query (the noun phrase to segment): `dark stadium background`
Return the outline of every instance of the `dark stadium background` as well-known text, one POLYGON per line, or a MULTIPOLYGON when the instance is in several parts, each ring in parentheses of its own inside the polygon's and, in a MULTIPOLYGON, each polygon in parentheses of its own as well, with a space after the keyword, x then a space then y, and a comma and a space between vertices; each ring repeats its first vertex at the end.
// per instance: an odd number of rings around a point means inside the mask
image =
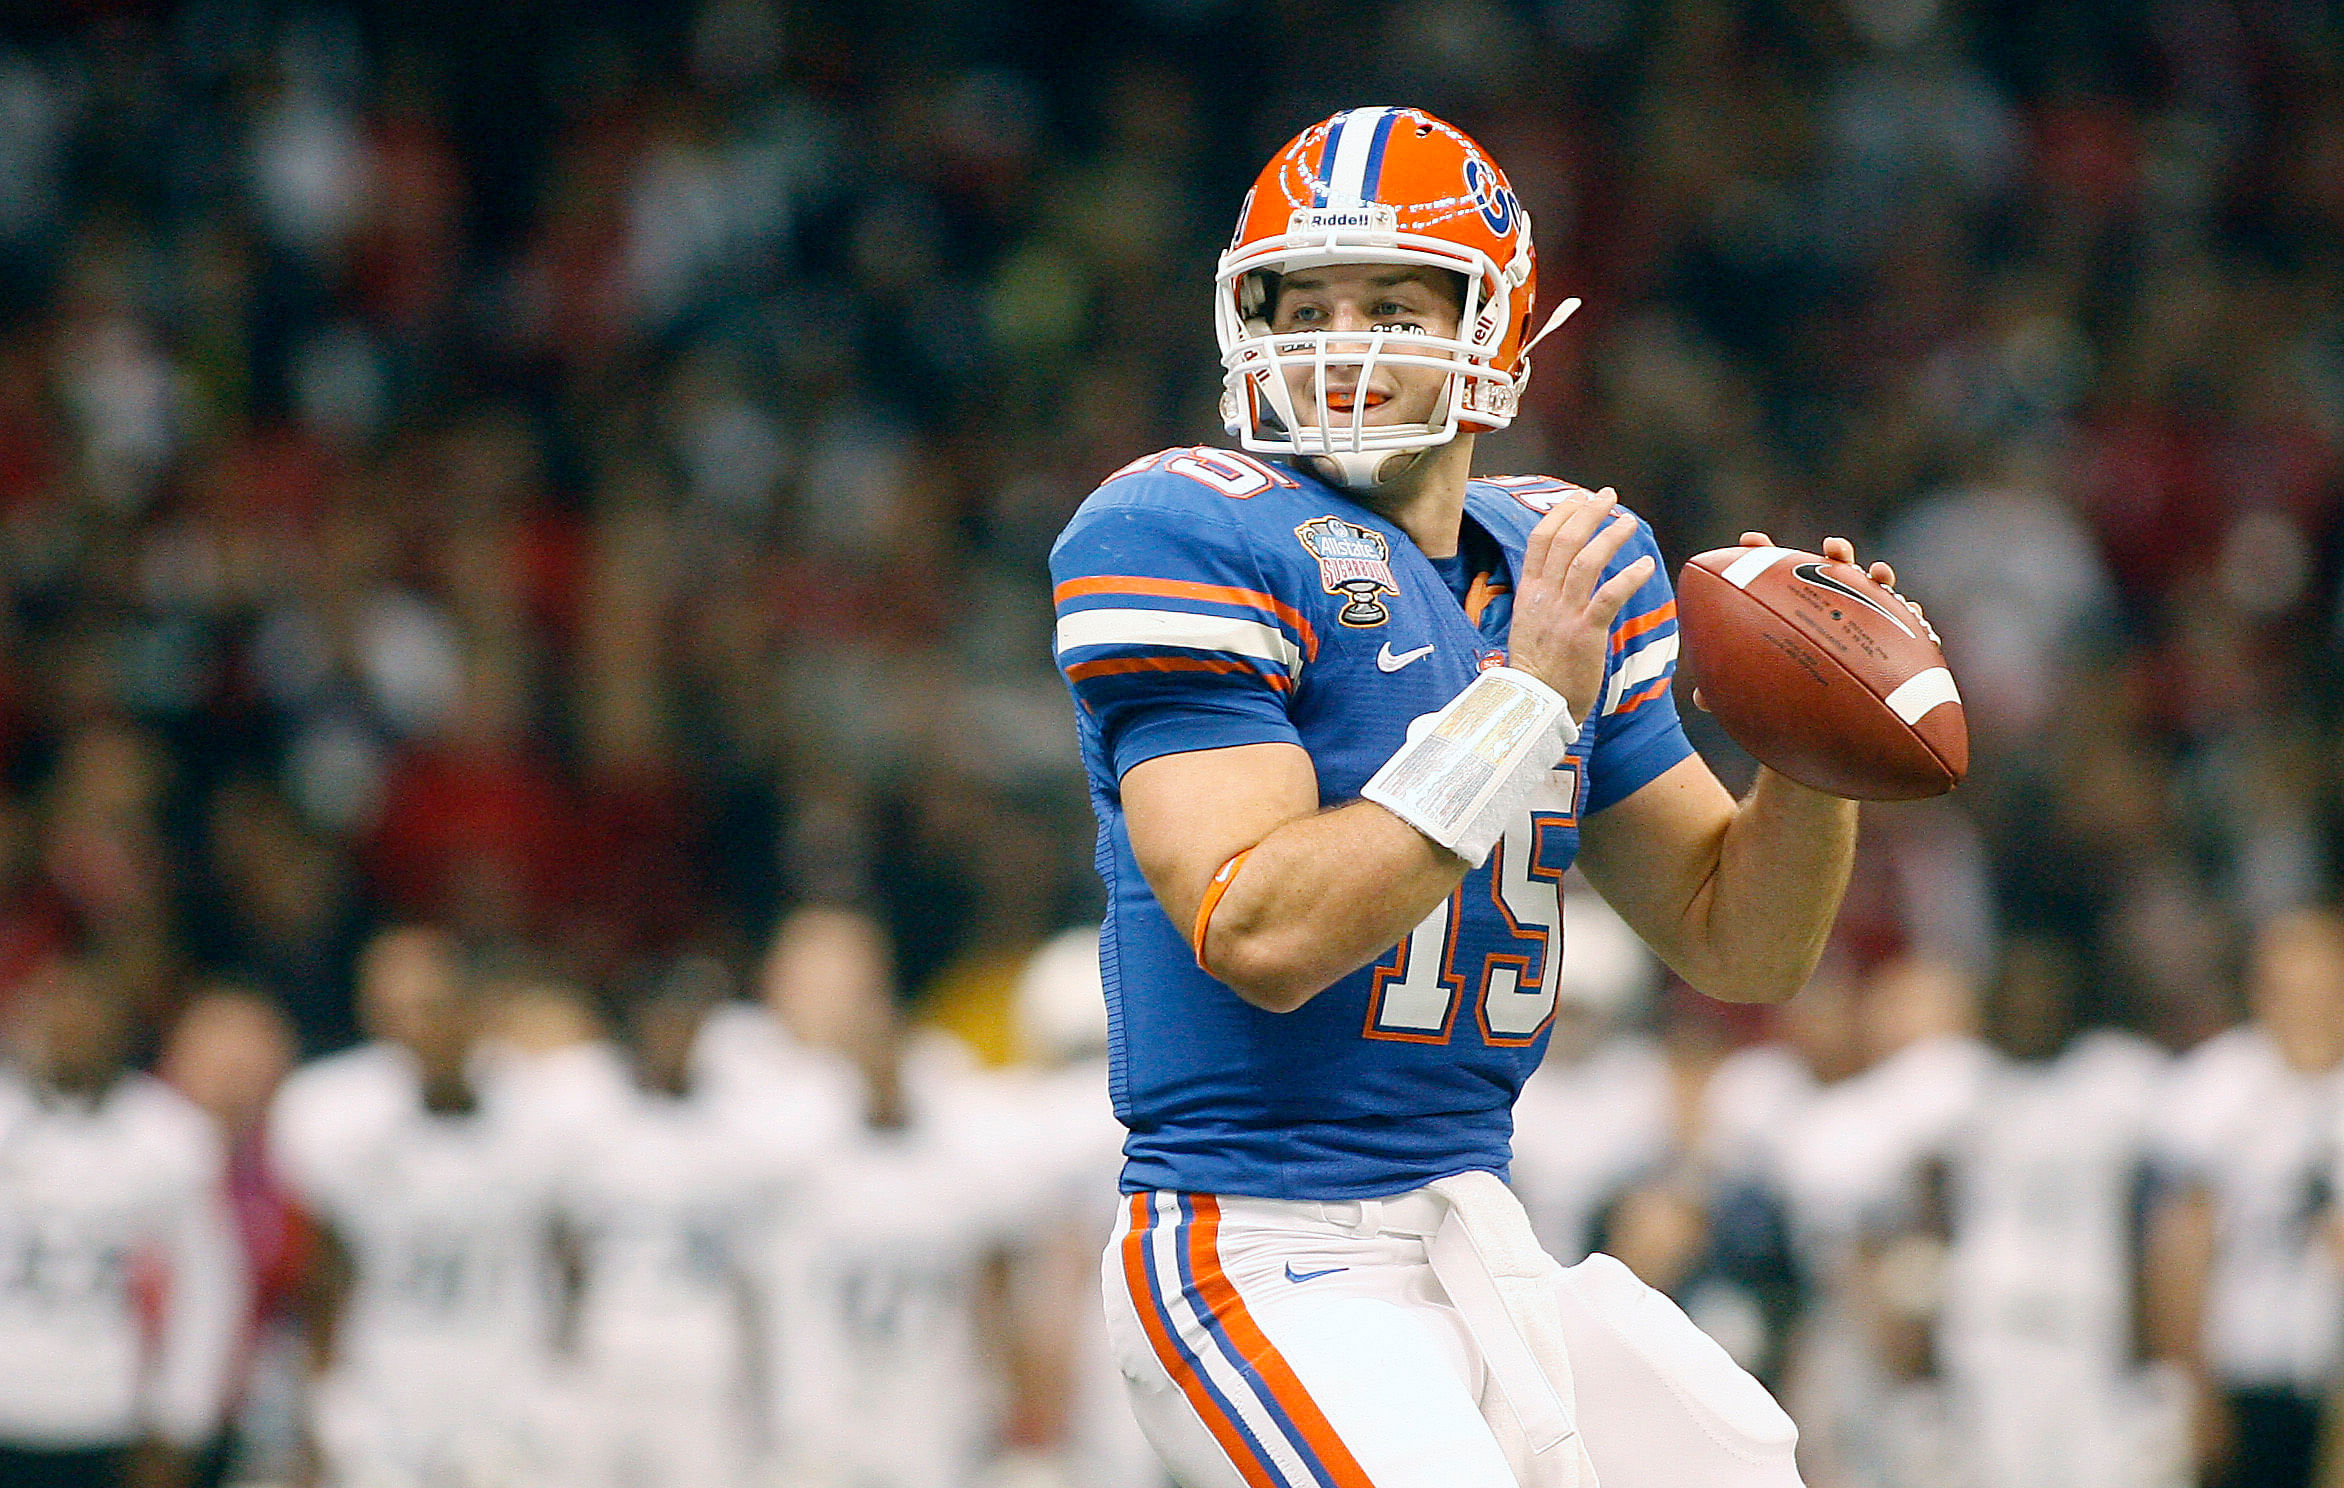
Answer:
MULTIPOLYGON (((1098 903, 1067 701, 1049 665, 1048 543, 1089 487, 1139 453, 1218 439, 1210 268, 1257 162, 1307 122, 1356 103, 1420 103, 1476 134, 1507 167, 1536 224, 1542 294, 1588 304, 1539 354, 1527 414, 1480 466, 1616 485, 1677 561, 1755 526, 1799 547, 1845 532, 1929 606, 1963 682, 1976 749, 1972 781, 1947 802, 1873 812, 1841 942, 1858 967, 1913 949, 1989 982, 2013 943, 2077 969, 2096 1014, 2181 1051, 2239 1016, 2239 951, 2258 917, 2330 895, 2338 854, 2338 501, 2344 494, 2344 16, 2320 0, 1416 0, 1393 4, 1148 0, 1092 4, 85 3, 0 10, 0 1010, 43 961, 80 956, 134 1005, 150 1053, 194 987, 229 978, 280 1001, 311 1055, 351 1040, 351 956, 370 928, 402 918, 448 924, 485 959, 609 1006, 689 952, 745 969, 779 910, 808 898, 873 898, 898 935, 904 1000, 1007 1058, 1006 987, 1031 949, 1098 903)), ((1749 765, 1695 721, 1730 781, 1749 765)))

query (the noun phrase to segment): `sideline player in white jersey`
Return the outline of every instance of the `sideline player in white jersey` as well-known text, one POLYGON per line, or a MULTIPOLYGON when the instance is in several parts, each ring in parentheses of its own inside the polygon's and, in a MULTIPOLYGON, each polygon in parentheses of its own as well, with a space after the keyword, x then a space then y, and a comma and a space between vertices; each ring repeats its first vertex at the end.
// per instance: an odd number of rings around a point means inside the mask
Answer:
POLYGON ((570 1148, 627 1101, 635 1085, 624 1053, 612 1042, 586 993, 556 978, 525 976, 483 983, 481 1028, 467 1066, 490 1109, 534 1130, 553 1147, 570 1148))
MULTIPOLYGON (((357 1098, 339 1122, 284 1132, 276 1150, 299 1154, 285 1172, 326 1236, 312 1429, 332 1481, 354 1488, 517 1488, 554 1481, 550 1382, 555 1162, 540 1129, 485 1104, 469 1070, 479 1012, 444 940, 407 931, 395 951, 408 1000, 403 1061, 410 1083, 396 1095, 377 1077, 351 1080, 357 1098)), ((315 1115, 315 1107, 296 1103, 292 1115, 315 1115)))
POLYGON ((159 1082, 125 1070, 128 1025, 116 998, 79 969, 58 964, 39 973, 12 1012, 11 1065, 0 1067, 0 1483, 37 1488, 99 1488, 176 1480, 218 1425, 245 1305, 246 1280, 221 1184, 222 1145, 201 1112, 159 1082), (158 1286, 162 1301, 151 1330, 140 1293, 158 1286))
POLYGON ((827 987, 797 993, 824 1003, 816 1025, 858 1072, 862 1096, 855 1125, 812 1155, 792 1188, 772 1275, 778 1395, 774 1418, 782 1481, 814 1488, 957 1488, 972 1481, 998 1434, 1003 1396, 998 1368, 997 1259, 1018 1198, 991 1171, 1014 1129, 961 1047, 944 1035, 914 1039, 896 1011, 887 942, 876 922, 851 909, 823 911, 863 922, 859 967, 841 958, 827 987))
POLYGON ((441 932, 417 926, 397 926, 374 935, 359 956, 354 982, 359 1024, 367 1039, 359 1045, 304 1063, 283 1082, 271 1104, 267 1130, 272 1162, 297 1192, 317 1183, 317 1164, 339 1159, 342 1132, 353 1124, 369 1128, 412 1103, 417 1096, 413 1046, 422 1036, 423 1010, 453 973, 453 947, 441 932))
POLYGON ((1132 462, 1086 500, 1052 550, 1057 645, 1099 820, 1115 1107, 1129 1130, 1120 1234, 1103 1259, 1113 1328, 1138 1415, 1177 1478, 1195 1488, 1603 1483, 1608 1488, 1794 1483, 1792 1424, 1761 1388, 1666 1301, 1605 1256, 1566 1271, 1541 1254, 1504 1184, 1515 1096, 1542 1053, 1555 993, 1560 877, 1573 862, 1664 960, 1702 992, 1734 1000, 1781 1000, 1799 988, 1820 952, 1850 869, 1856 808, 1766 770, 1738 803, 1691 752, 1669 694, 1676 648, 1674 604, 1651 531, 1604 493, 1545 478, 1471 479, 1474 436, 1509 424, 1528 372, 1536 278, 1528 217, 1503 174, 1470 137, 1420 109, 1352 109, 1306 128, 1268 163, 1245 200, 1214 289, 1229 428, 1244 450, 1173 449, 1132 462))
POLYGON ((693 1049, 693 1080, 714 1099, 754 1108, 756 1120, 797 1133, 805 1146, 819 1146, 861 1121, 861 1078, 841 1050, 851 1038, 863 982, 882 975, 889 958, 880 929, 868 916, 841 906, 818 902, 793 909, 782 917, 758 972, 755 1002, 726 1001, 709 1010, 693 1049))
POLYGON ((1782 1113, 1769 1143, 1772 1178, 1784 1194, 1798 1246, 1819 1272, 1840 1264, 1849 1248, 1900 1224, 1922 1203, 1926 1164, 1944 1151, 1961 1122, 1973 1109, 1989 1055, 1974 1035, 1973 993, 1956 971, 1934 961, 1899 961, 1875 970, 1854 1005, 1860 1068, 1782 1113))
MULTIPOLYGON (((1918 1377, 1925 1299, 1914 1295, 1896 1247, 1929 1204, 1934 1163, 1974 1105, 1988 1055, 1971 1031, 1975 1015, 1972 990, 1953 967, 1920 959, 1887 963, 1859 985, 1815 989, 1844 999, 1846 1045, 1836 1051, 1838 1077, 1785 1104, 1762 1141, 1769 1184, 1780 1197, 1790 1241, 1810 1299, 1784 1389, 1803 1426, 1802 1457, 1822 1482, 1884 1488, 1937 1488, 1948 1475, 1945 1404, 1934 1381, 1918 1377)), ((1817 1029, 1824 1067, 1831 1068, 1830 1035, 1817 1029)))
POLYGON ((559 1212, 576 1249, 580 1283, 573 1328, 580 1392, 578 1422, 589 1456, 580 1488, 736 1488, 747 1480, 754 1449, 750 1393, 757 1375, 756 1245, 768 1235, 797 1154, 798 1133, 741 1119, 740 1107, 712 1099, 692 1078, 691 1054, 718 986, 688 978, 663 984, 629 1011, 635 1085, 626 1099, 585 1133, 565 1168, 559 1212))
POLYGON ((1974 1488, 2168 1488, 2187 1479, 2181 1390, 2135 1368, 2139 1222, 2153 1108, 2167 1061, 2161 1051, 2133 1034, 2082 1025, 2073 960, 2045 942, 2014 940, 1987 1001, 1984 1029, 1993 1055, 1945 1153, 1945 1257, 1934 1347, 1952 1422, 1964 1447, 1962 1481, 1974 1488))
POLYGON ((2344 1110, 2344 914, 2325 908, 2277 915, 2256 931, 2248 977, 2251 1019, 2184 1054, 2161 1105, 2155 1140, 2165 1194, 2151 1247, 2152 1319, 2168 1346, 2192 1359, 2201 1408, 2199 1443, 2207 1483, 2245 1488, 2310 1484, 2327 1397, 2344 1369, 2344 1282, 2331 1241, 2338 1113, 2344 1110))

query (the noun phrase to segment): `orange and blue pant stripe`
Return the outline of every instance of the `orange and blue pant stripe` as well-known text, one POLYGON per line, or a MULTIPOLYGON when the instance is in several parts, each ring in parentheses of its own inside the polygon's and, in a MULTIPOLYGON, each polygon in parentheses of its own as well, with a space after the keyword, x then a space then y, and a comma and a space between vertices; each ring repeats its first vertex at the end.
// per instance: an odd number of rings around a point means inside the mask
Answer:
POLYGON ((1129 1228, 1121 1243, 1124 1278, 1152 1351, 1250 1488, 1372 1488, 1372 1482, 1255 1320, 1221 1264, 1218 1243, 1220 1210, 1213 1196, 1155 1192, 1129 1195, 1129 1228))

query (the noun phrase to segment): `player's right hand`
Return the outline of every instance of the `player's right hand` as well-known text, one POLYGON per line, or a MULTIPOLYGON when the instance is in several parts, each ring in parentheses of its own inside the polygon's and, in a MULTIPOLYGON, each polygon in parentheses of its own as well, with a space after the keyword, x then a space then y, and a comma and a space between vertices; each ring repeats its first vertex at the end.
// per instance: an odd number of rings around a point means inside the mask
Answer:
POLYGON ((1605 581, 1602 573, 1638 529, 1635 518, 1617 510, 1615 492, 1609 487, 1595 493, 1573 492, 1560 499, 1531 532, 1527 542, 1511 625, 1509 664, 1534 675, 1565 697, 1573 719, 1585 727, 1602 683, 1612 623, 1625 603, 1654 572, 1654 559, 1644 554, 1605 581))

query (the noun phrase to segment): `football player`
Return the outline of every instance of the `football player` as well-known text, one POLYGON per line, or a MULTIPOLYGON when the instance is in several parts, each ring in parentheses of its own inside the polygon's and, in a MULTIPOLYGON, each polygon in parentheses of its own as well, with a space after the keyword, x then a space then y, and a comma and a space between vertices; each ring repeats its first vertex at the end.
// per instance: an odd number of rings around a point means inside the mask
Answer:
POLYGON ((702 1022, 693 1053, 693 1079, 715 1097, 757 1110, 756 1119, 798 1132, 808 1146, 820 1145, 854 1126, 861 1102, 860 1079, 838 1050, 842 1027, 851 1026, 859 987, 887 957, 876 925, 868 917, 845 907, 818 903, 793 909, 780 921, 759 971, 756 1001, 727 1001, 713 1008, 702 1022))
MULTIPOLYGON (((806 1156, 791 1189, 771 1268, 778 1479, 810 1488, 951 1488, 973 1480, 999 1427, 1000 1389, 987 1359, 998 1356, 998 1257, 1024 1196, 1003 1190, 998 1174, 1004 1143, 1016 1141, 1014 1126, 963 1048, 947 1034, 916 1036, 905 1026, 895 1003, 892 949, 875 918, 849 907, 828 907, 827 987, 774 989, 814 1049, 847 1059, 858 1078, 858 1119, 851 1128, 806 1156)), ((786 978, 808 969, 812 958, 794 958, 775 972, 786 978)))
POLYGON ((2150 1324, 2163 1350, 2190 1359, 2199 1409, 2198 1447, 2206 1482, 2228 1485, 2313 1483, 2330 1393, 2344 1374, 2344 1275, 2329 1237, 2336 1210, 2333 1188, 2338 1112, 2344 1109, 2344 915, 2323 908, 2278 914, 2256 929, 2247 974, 2252 1019, 2196 1046, 2179 1060, 2159 1106, 2153 1141, 2163 1196, 2153 1221, 2149 1255, 2150 1324))
POLYGON ((1792 1425, 1767 1394, 1667 1301, 1601 1255, 1567 1271, 1542 1256, 1504 1185, 1514 1096, 1541 1056, 1556 995, 1561 876, 1572 861, 1674 970, 1713 997, 1778 1001, 1798 989, 1819 953, 1849 872, 1856 809, 1766 770, 1738 803, 1693 754, 1674 712, 1675 609, 1651 531, 1610 493, 1544 478, 1471 479, 1474 437, 1510 423, 1528 374, 1536 275, 1529 219, 1502 171, 1471 138, 1418 108, 1354 108, 1310 126, 1275 154, 1245 200, 1214 285, 1227 423, 1240 449, 1173 449, 1132 462, 1087 499, 1053 548, 1057 660, 1074 696, 1109 898, 1102 953, 1115 1033, 1110 1087, 1129 1134, 1119 1233, 1104 1256, 1112 1324, 1137 1413, 1176 1476, 1194 1488, 1591 1483, 1610 1488, 1795 1483, 1792 1425))
POLYGON ((1988 1053, 1968 1031, 1974 1014, 1970 986, 1948 966, 1919 958, 1888 962, 1857 984, 1818 978, 1819 1005, 1800 1009, 1796 1032, 1814 1084, 1769 1093, 1753 1082, 1730 1094, 1747 1103, 1731 1122, 1747 1134, 1764 1112, 1767 1128, 1756 1145, 1806 1287, 1806 1312, 1784 1385, 1808 1434, 1802 1453, 1819 1479, 1890 1484, 1929 1483, 1946 1449, 1942 1393, 1926 1374, 1925 1312, 1938 1266, 1913 1264, 1936 1256, 1900 1244, 1917 1226, 1915 1217, 1938 1208, 1942 1153, 1976 1100, 1988 1053))
POLYGON ((320 1371, 312 1398, 312 1427, 333 1481, 374 1485, 526 1485, 549 1480, 556 1165, 542 1128, 487 1098, 470 1071, 481 1011, 444 938, 419 930, 377 946, 370 974, 396 974, 403 1017, 376 1075, 337 1074, 349 1100, 338 1121, 319 1121, 318 1085, 281 1091, 277 1114, 296 1123, 271 1141, 287 1157, 286 1176, 324 1233, 315 1333, 320 1371))
POLYGON ((737 1488, 748 1476, 752 1448, 748 1407, 755 1362, 755 1247, 767 1234, 795 1158, 790 1128, 741 1120, 736 1103, 713 1099, 692 1072, 692 1050, 722 982, 691 975, 689 962, 629 1011, 635 1085, 626 1099, 585 1130, 562 1183, 562 1216, 577 1245, 581 1275, 575 1332, 589 1464, 580 1476, 596 1488, 737 1488))
POLYGON ((453 972, 453 946, 442 932, 419 926, 396 926, 376 934, 361 953, 356 970, 356 1000, 365 1042, 305 1063, 282 1083, 273 1100, 266 1133, 274 1166, 297 1191, 321 1181, 318 1164, 337 1160, 343 1128, 381 1119, 415 1099, 412 1046, 423 1037, 424 1009, 453 972))
MULTIPOLYGON (((1150 1488, 1163 1482, 1157 1460, 1123 1401, 1123 1386, 1090 1281, 1114 1217, 1096 1201, 1120 1168, 1122 1136, 1106 1096, 1107 1023, 1095 926, 1065 930, 1037 951, 1019 975, 1012 1004, 1019 1044, 1028 1062, 1009 1092, 1023 1136, 995 1167, 1021 1189, 1010 1261, 1012 1421, 1024 1437, 1028 1468, 1058 1472, 1070 1488, 1150 1488)), ((996 1476, 1014 1464, 996 1463, 996 1476)))
POLYGON ((165 1085, 127 1069, 130 1024, 117 994, 85 970, 60 964, 38 973, 11 1012, 13 1065, 0 1070, 0 1483, 105 1488, 120 1484, 185 1482, 191 1453, 213 1434, 227 1392, 248 1286, 221 1183, 222 1144, 202 1112, 165 1085))
POLYGON ((2135 1035, 2084 1025, 2072 960, 2044 941, 2024 939, 2012 943, 1986 1005, 1985 1031, 1993 1054, 1947 1154, 1949 1240, 1936 1325, 1936 1352, 1953 1412, 1974 1463, 1969 1481, 2007 1488, 2107 1488, 2189 1480, 2182 1458, 2181 1381, 2135 1369, 2136 1244, 2151 1118, 2165 1073, 2163 1053, 2135 1035))

